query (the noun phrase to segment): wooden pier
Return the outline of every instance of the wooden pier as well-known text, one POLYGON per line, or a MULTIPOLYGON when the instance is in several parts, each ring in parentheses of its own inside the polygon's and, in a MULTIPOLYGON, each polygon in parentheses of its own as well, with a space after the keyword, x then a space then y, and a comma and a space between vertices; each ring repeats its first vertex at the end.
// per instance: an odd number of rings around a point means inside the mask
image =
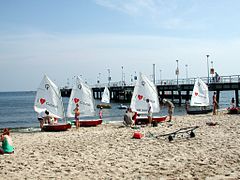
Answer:
MULTIPOLYGON (((164 98, 169 99, 175 103, 180 105, 185 104, 186 100, 190 100, 192 92, 196 78, 190 78, 188 79, 179 79, 178 82, 175 80, 162 80, 156 84, 157 89, 160 100, 164 98)), ((235 91, 236 106, 239 106, 239 95, 238 90, 240 90, 240 75, 233 75, 231 76, 221 76, 219 81, 209 80, 208 86, 210 91, 215 91, 217 94, 217 100, 219 103, 219 98, 222 91, 235 91)), ((107 87, 109 88, 111 100, 115 102, 131 102, 132 92, 133 94, 134 84, 124 85, 117 83, 112 83, 107 87)), ((95 99, 101 99, 104 88, 107 84, 97 84, 93 86, 92 85, 93 95, 95 99)), ((70 96, 71 89, 61 89, 62 96, 70 96)), ((201 79, 206 83, 208 79, 205 77, 201 79)))

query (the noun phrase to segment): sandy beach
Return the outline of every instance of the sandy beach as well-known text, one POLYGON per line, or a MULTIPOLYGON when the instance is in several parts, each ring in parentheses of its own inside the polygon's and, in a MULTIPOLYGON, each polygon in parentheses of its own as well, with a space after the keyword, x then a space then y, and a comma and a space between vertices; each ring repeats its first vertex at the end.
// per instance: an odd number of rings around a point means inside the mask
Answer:
POLYGON ((41 132, 11 133, 15 148, 15 154, 11 155, 4 155, 0 156, 0 179, 240 179, 240 116, 236 115, 228 115, 224 113, 220 113, 212 119, 212 114, 190 116, 192 115, 174 117, 173 123, 164 122, 155 127, 143 127, 139 129, 133 129, 124 127, 120 124, 106 124, 95 127, 75 129, 75 128, 65 132, 41 132), (166 136, 158 139, 153 136, 173 132, 184 127, 196 126, 200 127, 194 131, 197 137, 191 138, 185 135, 177 137, 170 143, 166 136), (132 139, 134 131, 139 131, 145 135, 142 139, 132 139), (217 122, 217 126, 209 126, 205 124, 211 121, 217 122), (150 132, 154 135, 150 136, 150 132))

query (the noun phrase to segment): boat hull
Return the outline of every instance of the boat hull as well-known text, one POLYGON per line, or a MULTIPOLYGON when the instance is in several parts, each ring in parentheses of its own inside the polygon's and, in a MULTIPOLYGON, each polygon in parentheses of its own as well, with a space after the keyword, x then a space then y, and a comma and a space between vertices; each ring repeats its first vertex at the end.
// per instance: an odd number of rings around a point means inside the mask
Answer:
MULTIPOLYGON (((141 117, 137 117, 136 120, 135 124, 139 125, 140 124, 148 124, 149 123, 148 118, 147 116, 139 116, 141 117)), ((168 116, 153 116, 152 121, 156 121, 158 123, 166 121, 167 117, 168 116)))
POLYGON ((213 111, 213 109, 208 109, 204 110, 189 110, 188 109, 187 114, 194 115, 201 114, 205 114, 209 113, 213 111))
POLYGON ((102 119, 97 119, 95 120, 80 120, 80 127, 89 127, 96 126, 102 124, 102 119))
POLYGON ((71 128, 71 124, 63 123, 59 124, 61 123, 57 124, 44 124, 42 130, 42 131, 51 132, 65 131, 71 128))
POLYGON ((101 108, 101 107, 105 109, 110 109, 111 107, 111 105, 109 104, 99 104, 98 103, 97 108, 101 108))
POLYGON ((229 115, 230 114, 240 114, 240 108, 236 107, 234 108, 228 108, 227 110, 229 115))

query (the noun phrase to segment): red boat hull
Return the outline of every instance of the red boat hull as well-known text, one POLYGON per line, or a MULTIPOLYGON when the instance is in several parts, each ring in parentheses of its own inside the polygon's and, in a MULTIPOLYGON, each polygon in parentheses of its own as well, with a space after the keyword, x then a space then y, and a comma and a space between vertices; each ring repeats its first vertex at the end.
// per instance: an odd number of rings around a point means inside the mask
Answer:
POLYGON ((234 108, 227 108, 228 114, 240 114, 240 108, 236 107, 234 108))
POLYGON ((80 120, 80 127, 87 127, 96 126, 102 124, 102 119, 97 119, 95 120, 80 120))
MULTIPOLYGON (((149 122, 148 123, 148 118, 149 117, 145 116, 140 117, 142 116, 138 117, 137 116, 136 123, 137 124, 148 124, 149 122)), ((166 120, 167 116, 155 116, 151 119, 154 121, 159 122, 157 123, 164 122, 166 120)))
POLYGON ((44 124, 43 129, 42 127, 42 131, 50 132, 65 131, 71 128, 71 124, 61 123, 57 123, 59 124, 44 124))

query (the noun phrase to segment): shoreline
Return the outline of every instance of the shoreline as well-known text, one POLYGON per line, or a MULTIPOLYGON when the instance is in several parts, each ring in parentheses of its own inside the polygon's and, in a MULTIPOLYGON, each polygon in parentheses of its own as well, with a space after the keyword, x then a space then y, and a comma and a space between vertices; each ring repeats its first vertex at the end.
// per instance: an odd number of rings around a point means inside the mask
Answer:
POLYGON ((125 127, 118 123, 112 124, 105 124, 95 127, 73 129, 63 132, 32 132, 28 133, 12 132, 11 134, 15 148, 15 154, 0 156, 0 164, 1 168, 0 175, 3 179, 47 179, 51 178, 58 179, 67 179, 71 178, 82 179, 229 179, 236 179, 240 178, 240 146, 240 116, 236 115, 228 115, 221 112, 217 116, 207 115, 197 115, 175 116, 172 123, 162 122, 156 127, 149 126, 138 129, 133 129, 125 127), (190 139, 187 134, 177 137, 170 143, 166 137, 157 139, 148 135, 149 132, 155 135, 160 135, 175 131, 185 127, 196 126, 200 126, 194 131, 196 136, 190 139), (133 139, 133 133, 138 131, 145 135, 142 139, 133 139), (217 122, 217 126, 209 126, 205 124, 208 122, 217 122))
MULTIPOLYGON (((3 131, 4 128, 7 128, 14 132, 25 131, 29 130, 29 131, 33 130, 34 131, 39 130, 40 132, 39 123, 37 119, 36 118, 36 123, 35 123, 36 125, 35 126, 23 127, 4 127, 0 128, 0 132, 3 131)), ((103 124, 111 124, 120 123, 124 120, 123 119, 124 114, 123 113, 122 117, 118 116, 114 117, 110 116, 105 118, 103 116, 103 124), (114 120, 108 120, 110 119, 116 119, 114 120)), ((186 112, 184 110, 184 113, 175 113, 177 114, 172 116, 176 117, 180 117, 187 116, 186 112)), ((165 107, 164 114, 162 113, 153 114, 157 116, 160 115, 162 116, 167 115, 167 110, 165 107)), ((225 113, 227 112, 226 108, 222 108, 217 110, 219 111, 217 112, 221 113, 225 113)), ((207 115, 211 116, 212 114, 213 113, 208 113, 207 115)), ((83 117, 84 120, 87 117, 83 117)), ((181 108, 185 110, 183 107, 181 108)), ((162 109, 161 111, 163 111, 162 109)))
MULTIPOLYGON (((7 128, 11 131, 9 132, 25 133, 37 132, 41 132, 41 130, 39 126, 38 124, 38 126, 30 127, 16 127, 12 128, 10 127, 6 127, 7 128)), ((103 120, 102 124, 117 124, 122 122, 124 120, 109 121, 105 121, 103 120)), ((5 127, 3 128, 0 128, 0 132, 2 132, 5 127)), ((71 130, 73 128, 74 130, 75 126, 72 126, 71 130)), ((90 128, 88 127, 81 127, 84 128, 90 128)))

